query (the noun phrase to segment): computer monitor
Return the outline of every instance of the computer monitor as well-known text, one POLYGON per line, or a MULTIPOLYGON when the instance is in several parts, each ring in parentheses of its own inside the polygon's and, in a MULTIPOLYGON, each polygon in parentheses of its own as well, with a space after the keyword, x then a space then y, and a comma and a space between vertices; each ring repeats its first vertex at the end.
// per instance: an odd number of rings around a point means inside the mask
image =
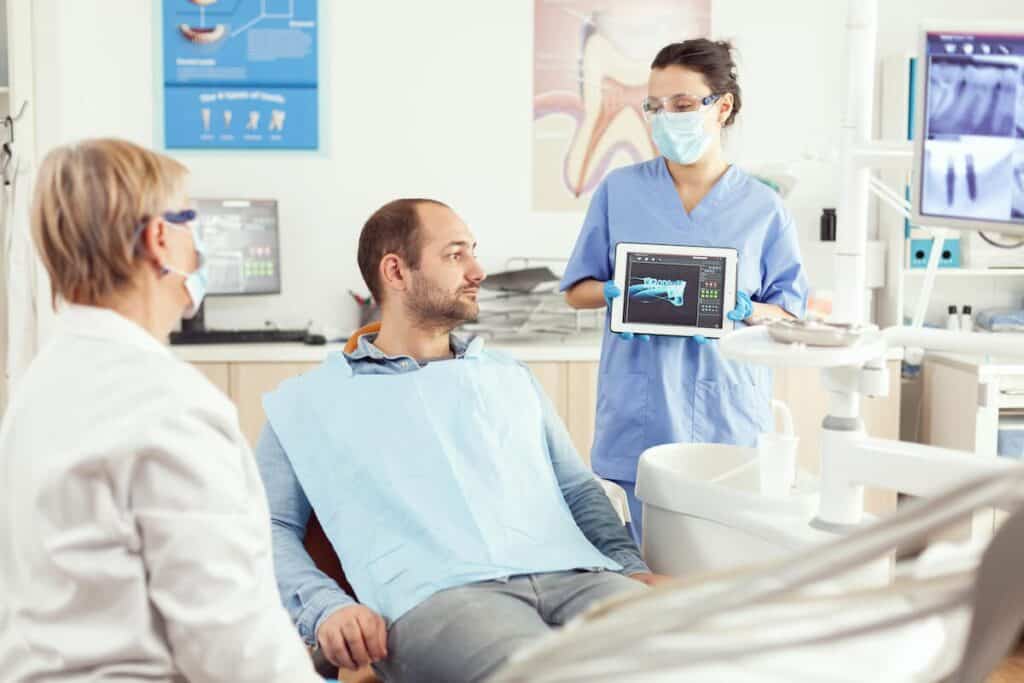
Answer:
POLYGON ((199 232, 207 249, 208 279, 208 296, 260 295, 281 293, 281 276, 279 252, 278 209, 276 200, 228 199, 195 199, 199 232))
POLYGON ((912 219, 917 225, 1024 234, 1024 53, 1024 25, 1011 31, 1005 22, 1000 26, 946 28, 928 25, 922 30, 917 87, 912 219))

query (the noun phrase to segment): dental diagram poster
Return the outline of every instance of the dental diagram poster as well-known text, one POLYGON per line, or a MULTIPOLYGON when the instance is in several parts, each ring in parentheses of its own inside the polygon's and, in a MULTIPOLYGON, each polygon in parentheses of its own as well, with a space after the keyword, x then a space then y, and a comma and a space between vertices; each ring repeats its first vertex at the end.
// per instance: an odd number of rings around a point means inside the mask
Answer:
POLYGON ((710 34, 710 0, 535 0, 534 33, 533 209, 539 211, 586 211, 592 192, 612 169, 650 159, 657 155, 642 114, 641 103, 646 94, 649 67, 658 51, 667 44, 710 34))
POLYGON ((169 149, 289 149, 314 150, 318 148, 318 59, 317 0, 163 0, 162 13, 165 146, 169 149))

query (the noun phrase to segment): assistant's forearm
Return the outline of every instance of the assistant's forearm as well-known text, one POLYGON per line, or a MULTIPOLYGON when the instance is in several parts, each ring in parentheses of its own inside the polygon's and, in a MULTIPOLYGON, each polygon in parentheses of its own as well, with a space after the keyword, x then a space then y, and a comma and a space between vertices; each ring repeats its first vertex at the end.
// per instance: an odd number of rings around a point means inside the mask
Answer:
POLYGON ((573 308, 578 309, 591 309, 602 308, 606 306, 604 295, 604 283, 593 279, 586 279, 577 283, 567 290, 565 294, 567 303, 573 308))
POLYGON ((769 320, 788 319, 794 319, 796 317, 778 305, 774 304, 753 303, 753 313, 751 317, 755 319, 765 319, 769 320))

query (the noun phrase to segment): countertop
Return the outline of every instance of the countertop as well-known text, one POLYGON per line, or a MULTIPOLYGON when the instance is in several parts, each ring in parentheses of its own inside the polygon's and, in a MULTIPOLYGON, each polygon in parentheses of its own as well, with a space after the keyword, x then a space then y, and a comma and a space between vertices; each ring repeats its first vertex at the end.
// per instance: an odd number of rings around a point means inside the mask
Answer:
MULTIPOLYGON (((298 343, 248 343, 242 344, 208 345, 188 345, 172 346, 173 351, 182 359, 189 362, 214 363, 244 362, 249 363, 318 363, 331 353, 343 350, 343 344, 309 345, 298 343)), ((523 362, 598 362, 600 355, 601 338, 598 334, 560 339, 515 342, 499 341, 486 341, 487 347, 499 350, 523 362)))
MULTIPOLYGON (((343 350, 343 345, 339 343, 315 346, 298 343, 248 343, 242 344, 208 345, 183 345, 171 347, 178 357, 188 362, 209 363, 319 363, 329 354, 343 350)), ((600 358, 601 335, 582 335, 563 339, 556 339, 512 342, 504 340, 486 342, 488 347, 499 350, 523 362, 597 362, 600 358)), ((891 348, 888 353, 888 360, 902 360, 902 348, 891 348)))
POLYGON ((935 362, 969 372, 975 372, 982 377, 991 375, 996 376, 1024 375, 1024 359, 1002 359, 987 357, 971 356, 959 354, 934 353, 926 356, 925 362, 935 362))

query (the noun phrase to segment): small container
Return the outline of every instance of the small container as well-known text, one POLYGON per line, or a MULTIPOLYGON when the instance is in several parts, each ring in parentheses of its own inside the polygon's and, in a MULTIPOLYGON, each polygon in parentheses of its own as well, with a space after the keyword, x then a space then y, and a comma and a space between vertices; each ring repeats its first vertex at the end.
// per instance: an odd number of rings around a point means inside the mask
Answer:
POLYGON ((948 315, 946 323, 946 329, 950 330, 959 331, 960 327, 959 315, 957 311, 957 307, 951 304, 948 308, 948 315))
POLYGON ((972 312, 972 306, 966 305, 961 308, 960 323, 960 331, 970 332, 974 331, 974 326, 972 312))
POLYGON ((820 222, 820 240, 824 242, 836 241, 837 223, 836 208, 824 208, 821 215, 820 222))
POLYGON ((790 495, 796 479, 797 448, 799 443, 799 438, 791 435, 772 433, 762 433, 758 435, 757 443, 760 483, 760 491, 763 496, 782 497, 790 495))
POLYGON ((786 404, 780 401, 771 401, 776 423, 781 423, 781 433, 762 433, 758 435, 757 443, 760 492, 763 496, 782 497, 790 495, 796 480, 797 466, 797 450, 800 439, 795 436, 792 415, 786 404))

